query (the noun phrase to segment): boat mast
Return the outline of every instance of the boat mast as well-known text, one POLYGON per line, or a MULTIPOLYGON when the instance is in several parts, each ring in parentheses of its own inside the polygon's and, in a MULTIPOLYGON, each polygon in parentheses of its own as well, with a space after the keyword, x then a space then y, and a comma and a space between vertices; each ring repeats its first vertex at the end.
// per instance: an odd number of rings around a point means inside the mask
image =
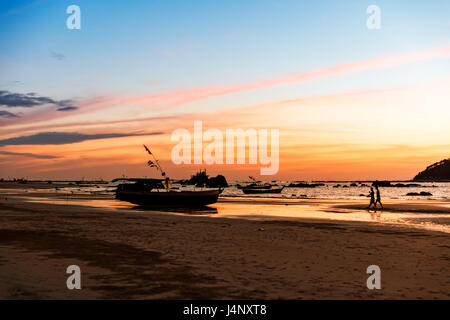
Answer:
POLYGON ((159 163, 158 159, 155 156, 145 144, 143 145, 146 151, 153 157, 154 161, 154 162, 150 160, 146 163, 151 167, 156 167, 160 172, 161 176, 165 178, 166 184, 166 189, 170 188, 169 187, 169 184, 170 178, 166 176, 166 174, 159 163))

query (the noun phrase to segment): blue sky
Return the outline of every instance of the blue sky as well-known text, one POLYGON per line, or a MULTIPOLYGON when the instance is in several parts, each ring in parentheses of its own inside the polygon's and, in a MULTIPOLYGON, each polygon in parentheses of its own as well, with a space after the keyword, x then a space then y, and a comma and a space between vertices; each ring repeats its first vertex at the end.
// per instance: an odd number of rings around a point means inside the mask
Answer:
MULTIPOLYGON (((3 86, 10 81, 22 81, 21 90, 39 91, 51 95, 71 95, 80 96, 120 91, 132 93, 170 90, 180 88, 243 82, 310 70, 361 59, 418 50, 440 45, 450 40, 449 1, 404 1, 245 1, 106 1, 43 1, 2 1, 0 8, 0 38, 2 48, 0 61, 3 71, 0 79, 3 86), (82 30, 69 30, 65 28, 66 8, 71 4, 80 5, 82 13, 82 30), (368 30, 365 25, 367 17, 365 10, 369 4, 378 4, 382 11, 382 30, 368 30), (66 58, 60 61, 51 57, 52 53, 63 54, 66 58)), ((350 86, 359 79, 348 79, 350 86)), ((426 67, 433 67, 432 61, 426 67)), ((409 81, 406 74, 403 81, 409 81)))

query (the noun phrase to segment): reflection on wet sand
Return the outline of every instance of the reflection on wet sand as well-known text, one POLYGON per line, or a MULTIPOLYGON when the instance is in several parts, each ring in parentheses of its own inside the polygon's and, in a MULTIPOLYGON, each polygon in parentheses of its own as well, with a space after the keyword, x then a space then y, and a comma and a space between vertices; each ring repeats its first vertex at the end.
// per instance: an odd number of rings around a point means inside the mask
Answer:
POLYGON ((133 210, 148 211, 153 211, 173 213, 178 213, 190 215, 205 215, 218 214, 218 209, 213 207, 207 206, 184 207, 173 205, 171 206, 167 205, 165 206, 159 205, 155 206, 135 206, 132 208, 133 210))
POLYGON ((372 220, 377 221, 381 221, 381 213, 379 210, 378 212, 375 210, 367 210, 370 215, 372 220))
POLYGON ((9 196, 17 196, 28 202, 41 203, 68 206, 82 206, 108 210, 112 209, 124 212, 160 212, 179 215, 199 215, 213 217, 219 217, 238 218, 256 220, 285 219, 323 219, 339 221, 353 221, 400 225, 411 227, 450 233, 450 209, 446 201, 431 200, 421 201, 389 200, 385 204, 384 210, 374 209, 367 210, 367 204, 356 200, 301 200, 297 199, 251 198, 220 197, 217 203, 202 207, 179 207, 171 205, 145 206, 137 206, 127 202, 114 199, 112 195, 66 194, 58 194, 39 192, 18 193, 10 192, 9 196))

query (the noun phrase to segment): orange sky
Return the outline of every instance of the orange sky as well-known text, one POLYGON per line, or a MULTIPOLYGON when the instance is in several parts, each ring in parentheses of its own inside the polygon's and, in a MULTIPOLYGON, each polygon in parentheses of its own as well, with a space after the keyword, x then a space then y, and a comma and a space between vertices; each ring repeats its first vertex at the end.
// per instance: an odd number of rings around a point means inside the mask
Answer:
POLYGON ((299 87, 303 84, 356 73, 366 77, 368 70, 383 70, 407 63, 450 57, 450 46, 424 51, 355 62, 306 73, 236 85, 188 89, 165 93, 128 97, 118 94, 109 94, 81 102, 78 110, 69 115, 56 112, 44 107, 31 111, 25 110, 22 117, 13 121, 5 120, 1 123, 0 136, 2 140, 45 132, 76 132, 86 134, 119 133, 137 134, 154 133, 159 134, 88 140, 80 142, 54 145, 0 145, 0 177, 27 177, 33 179, 110 179, 124 175, 130 177, 150 176, 157 177, 156 171, 145 166, 149 158, 141 145, 146 143, 158 157, 171 178, 187 178, 200 168, 206 168, 210 175, 222 173, 230 180, 246 179, 249 174, 265 180, 352 180, 379 179, 409 179, 431 163, 448 157, 450 130, 448 123, 450 118, 450 78, 441 78, 399 86, 358 88, 318 94, 291 96, 281 99, 256 99, 252 96, 289 86, 299 87), (278 175, 259 177, 259 165, 174 165, 170 160, 170 153, 175 144, 170 138, 174 130, 184 128, 192 132, 194 120, 202 120, 204 129, 215 128, 223 132, 227 129, 278 129, 280 133, 280 167, 278 175))

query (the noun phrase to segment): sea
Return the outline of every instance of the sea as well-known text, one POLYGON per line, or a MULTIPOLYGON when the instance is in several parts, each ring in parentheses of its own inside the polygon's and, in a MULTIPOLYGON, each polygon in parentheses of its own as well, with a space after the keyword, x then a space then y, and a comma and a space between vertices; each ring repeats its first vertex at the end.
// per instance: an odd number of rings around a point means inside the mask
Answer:
MULTIPOLYGON (((301 199, 331 200, 336 199, 361 200, 367 198, 370 190, 371 182, 346 181, 342 182, 320 182, 321 185, 313 188, 295 187, 288 187, 291 182, 285 181, 278 181, 272 182, 275 188, 286 186, 281 193, 267 194, 245 194, 237 187, 238 185, 245 186, 251 182, 246 181, 236 181, 229 183, 230 187, 224 189, 222 196, 232 197, 255 198, 301 199)), ((450 200, 450 182, 419 182, 398 181, 390 183, 394 186, 386 187, 380 187, 381 199, 392 200, 450 200), (412 184, 417 184, 420 186, 407 186, 412 184), (405 185, 400 187, 394 185, 405 185)), ((79 193, 102 194, 110 194, 115 192, 117 185, 122 182, 85 182, 66 181, 62 182, 55 182, 58 186, 53 190, 57 193, 79 193)), ((208 188, 197 188, 193 186, 185 186, 175 183, 170 186, 176 190, 205 190, 208 188)), ((309 184, 314 184, 318 182, 312 182, 309 184)))

